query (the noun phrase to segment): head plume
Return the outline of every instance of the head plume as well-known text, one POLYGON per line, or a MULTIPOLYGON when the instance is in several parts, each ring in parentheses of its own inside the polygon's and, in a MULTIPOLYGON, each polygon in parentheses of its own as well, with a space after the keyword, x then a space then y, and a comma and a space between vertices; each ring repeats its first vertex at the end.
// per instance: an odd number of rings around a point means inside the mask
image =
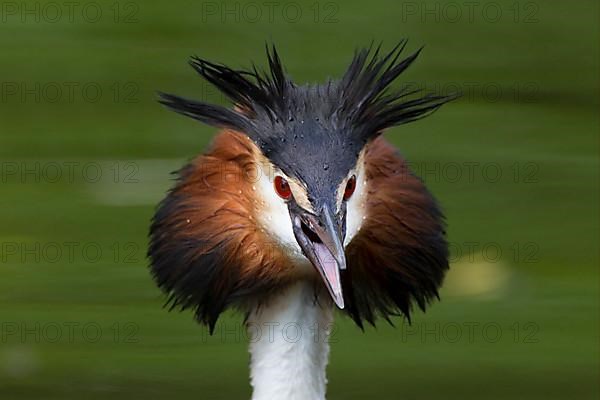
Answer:
POLYGON ((420 90, 414 90, 409 84, 398 90, 390 90, 391 83, 416 60, 422 48, 401 59, 408 40, 401 40, 390 52, 382 55, 380 47, 371 47, 357 51, 342 78, 336 81, 330 80, 324 84, 297 86, 287 77, 275 46, 266 47, 268 71, 261 70, 254 66, 247 70, 237 70, 193 56, 189 63, 199 74, 218 89, 236 105, 234 109, 162 93, 160 102, 175 111, 213 126, 231 129, 245 133, 267 154, 273 145, 273 141, 290 134, 286 127, 291 121, 302 120, 305 115, 315 116, 328 125, 329 130, 346 136, 346 140, 364 144, 380 134, 386 129, 422 118, 432 113, 445 103, 457 97, 453 95, 447 96, 431 94, 420 95, 420 90))

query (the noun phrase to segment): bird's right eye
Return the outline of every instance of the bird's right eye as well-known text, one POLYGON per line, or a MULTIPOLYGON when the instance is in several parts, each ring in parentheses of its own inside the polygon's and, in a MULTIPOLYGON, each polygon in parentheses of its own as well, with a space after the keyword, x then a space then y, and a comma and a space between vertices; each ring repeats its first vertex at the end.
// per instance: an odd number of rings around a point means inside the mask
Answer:
POLYGON ((292 194, 291 189, 287 180, 280 176, 276 176, 274 180, 274 186, 275 190, 280 197, 285 200, 286 200, 290 199, 291 195, 292 194))

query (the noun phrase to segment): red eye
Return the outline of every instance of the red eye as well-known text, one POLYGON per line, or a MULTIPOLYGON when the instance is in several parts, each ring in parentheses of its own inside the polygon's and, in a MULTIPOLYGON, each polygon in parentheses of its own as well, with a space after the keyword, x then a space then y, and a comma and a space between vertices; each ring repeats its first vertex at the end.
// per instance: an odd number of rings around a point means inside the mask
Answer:
POLYGON ((274 180, 274 186, 277 193, 280 197, 286 200, 288 200, 291 196, 291 191, 290 187, 288 183, 284 178, 280 176, 276 176, 274 180))
POLYGON ((356 178, 354 175, 348 180, 344 193, 344 200, 348 200, 351 197, 355 190, 356 186, 356 178))

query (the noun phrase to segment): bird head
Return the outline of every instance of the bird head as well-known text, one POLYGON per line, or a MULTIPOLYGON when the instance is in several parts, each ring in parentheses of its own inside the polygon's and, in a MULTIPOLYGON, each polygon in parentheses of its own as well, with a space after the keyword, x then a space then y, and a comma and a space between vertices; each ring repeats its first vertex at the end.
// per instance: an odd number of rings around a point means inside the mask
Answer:
POLYGON ((408 316, 412 300, 422 307, 437 291, 447 267, 447 247, 444 236, 443 218, 435 202, 420 180, 411 174, 405 162, 380 136, 386 128, 410 122, 430 114, 453 97, 428 94, 420 97, 408 86, 393 92, 389 85, 416 59, 420 50, 401 60, 406 41, 402 41, 389 53, 380 55, 380 48, 357 51, 342 79, 318 85, 297 85, 288 78, 275 48, 267 48, 268 71, 236 70, 195 57, 189 62, 194 69, 229 98, 235 106, 230 108, 161 93, 161 103, 180 113, 223 130, 210 149, 179 172, 179 181, 162 202, 153 220, 149 253, 155 279, 170 295, 173 306, 194 307, 199 320, 213 328, 219 314, 229 306, 256 305, 295 280, 316 276, 335 304, 346 311, 362 328, 362 318, 373 324, 377 314, 386 318, 399 312, 408 316), (224 169, 248 179, 232 179, 224 169))

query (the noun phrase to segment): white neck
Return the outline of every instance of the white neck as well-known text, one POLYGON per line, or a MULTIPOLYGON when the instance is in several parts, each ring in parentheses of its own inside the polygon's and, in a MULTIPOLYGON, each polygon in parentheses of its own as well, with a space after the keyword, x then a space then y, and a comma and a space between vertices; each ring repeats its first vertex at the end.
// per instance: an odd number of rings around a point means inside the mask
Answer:
POLYGON ((328 300, 321 300, 322 304, 316 304, 314 293, 314 285, 307 282, 299 282, 290 287, 281 295, 250 315, 247 326, 250 345, 251 360, 250 365, 251 384, 253 388, 252 400, 275 400, 279 399, 296 400, 324 400, 326 389, 326 369, 329 353, 329 333, 332 327, 333 317, 333 308, 328 300))

